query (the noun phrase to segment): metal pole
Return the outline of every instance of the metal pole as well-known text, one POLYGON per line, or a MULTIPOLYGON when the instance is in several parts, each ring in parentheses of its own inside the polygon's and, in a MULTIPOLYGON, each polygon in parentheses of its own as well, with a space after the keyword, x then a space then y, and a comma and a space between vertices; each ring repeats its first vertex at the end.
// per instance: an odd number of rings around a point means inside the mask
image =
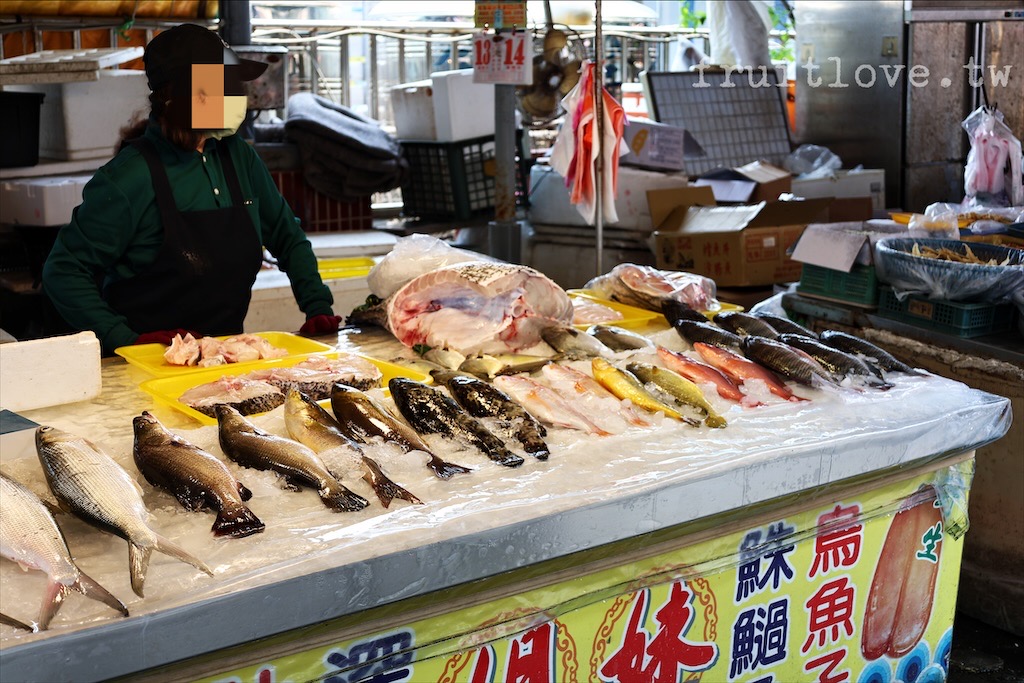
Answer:
POLYGON ((595 220, 595 245, 596 259, 595 276, 602 274, 603 270, 603 231, 604 159, 603 90, 603 40, 602 31, 601 0, 595 0, 595 36, 593 82, 594 98, 594 113, 596 125, 595 147, 597 151, 597 157, 595 167, 595 201, 596 205, 595 220))
POLYGON ((515 110, 516 102, 514 85, 495 84, 495 158, 496 164, 495 187, 495 219, 489 230, 490 254, 503 260, 515 263, 520 261, 521 255, 519 225, 516 219, 516 179, 515 110))

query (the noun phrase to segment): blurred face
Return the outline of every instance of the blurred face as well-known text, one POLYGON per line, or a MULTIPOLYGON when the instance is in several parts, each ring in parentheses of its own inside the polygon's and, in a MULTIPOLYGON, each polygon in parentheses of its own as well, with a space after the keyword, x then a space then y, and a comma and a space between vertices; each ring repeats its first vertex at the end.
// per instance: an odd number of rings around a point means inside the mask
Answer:
POLYGON ((221 131, 227 134, 235 132, 244 120, 246 112, 247 98, 241 81, 231 75, 231 67, 227 67, 227 72, 224 64, 194 64, 191 68, 191 128, 195 130, 210 131, 221 131))

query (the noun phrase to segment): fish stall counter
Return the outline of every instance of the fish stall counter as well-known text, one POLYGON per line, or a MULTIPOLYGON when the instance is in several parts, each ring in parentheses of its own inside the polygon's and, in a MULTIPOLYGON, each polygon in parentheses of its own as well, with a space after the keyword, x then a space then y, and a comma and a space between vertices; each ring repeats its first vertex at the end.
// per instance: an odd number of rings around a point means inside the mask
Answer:
MULTIPOLYGON (((546 436, 551 455, 510 469, 453 443, 429 442, 445 459, 473 469, 443 481, 432 475, 419 455, 381 444, 371 452, 392 479, 416 495, 422 505, 395 499, 386 510, 356 473, 343 483, 371 502, 359 512, 329 512, 313 490, 287 491, 274 473, 227 464, 253 495, 247 504, 266 530, 241 539, 212 535, 213 513, 187 511, 170 495, 145 483, 133 461, 132 418, 148 410, 175 434, 223 459, 215 426, 198 424, 138 389, 146 374, 119 359, 106 359, 102 368, 103 392, 97 399, 25 412, 24 418, 90 439, 140 482, 154 529, 210 568, 212 576, 163 553, 153 553, 142 598, 131 590, 126 542, 67 515, 56 515, 78 566, 128 607, 129 617, 72 590, 46 631, 31 633, 0 624, 0 670, 4 681, 109 679, 234 681, 375 680, 444 681, 511 680, 869 680, 938 681, 946 677, 974 450, 1003 436, 1012 420, 1008 400, 935 375, 899 375, 890 391, 799 389, 804 401, 786 401, 764 393, 757 408, 708 398, 729 424, 719 430, 663 418, 604 437, 552 426, 546 436)), ((0 613, 31 622, 45 601, 47 577, 0 564, 0 613)), ((1 454, 0 470, 43 497, 49 492, 31 438, 1 454)), ((381 330, 344 329, 327 343, 380 359, 414 355, 381 330)), ((269 433, 286 435, 281 407, 250 419, 269 433)), ((658 342, 684 350, 673 330, 650 331, 658 342)))

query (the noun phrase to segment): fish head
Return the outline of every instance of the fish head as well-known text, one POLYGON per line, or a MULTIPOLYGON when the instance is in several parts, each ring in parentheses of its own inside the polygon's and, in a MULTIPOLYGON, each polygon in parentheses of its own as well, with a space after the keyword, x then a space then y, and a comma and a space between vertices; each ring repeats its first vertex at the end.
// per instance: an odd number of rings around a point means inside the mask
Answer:
POLYGON ((159 424, 155 417, 147 411, 143 411, 141 414, 133 418, 133 429, 136 436, 138 436, 146 430, 150 429, 159 424))
POLYGON ((241 425, 245 422, 240 412, 233 407, 227 404, 219 404, 215 406, 215 413, 219 426, 233 428, 241 425))
POLYGON ((35 443, 37 448, 40 452, 44 449, 56 446, 61 443, 75 440, 79 438, 54 427, 47 425, 42 425, 37 428, 35 432, 35 443))

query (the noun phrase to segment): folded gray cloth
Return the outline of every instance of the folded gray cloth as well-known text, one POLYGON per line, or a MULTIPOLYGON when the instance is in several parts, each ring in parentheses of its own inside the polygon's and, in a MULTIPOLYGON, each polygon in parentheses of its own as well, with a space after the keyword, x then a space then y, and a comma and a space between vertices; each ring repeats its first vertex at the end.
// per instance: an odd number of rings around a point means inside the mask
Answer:
POLYGON ((302 160, 304 178, 309 185, 323 194, 340 200, 349 201, 399 187, 409 171, 408 162, 403 158, 400 144, 375 121, 311 93, 299 93, 289 98, 285 132, 287 139, 298 145, 302 160))

